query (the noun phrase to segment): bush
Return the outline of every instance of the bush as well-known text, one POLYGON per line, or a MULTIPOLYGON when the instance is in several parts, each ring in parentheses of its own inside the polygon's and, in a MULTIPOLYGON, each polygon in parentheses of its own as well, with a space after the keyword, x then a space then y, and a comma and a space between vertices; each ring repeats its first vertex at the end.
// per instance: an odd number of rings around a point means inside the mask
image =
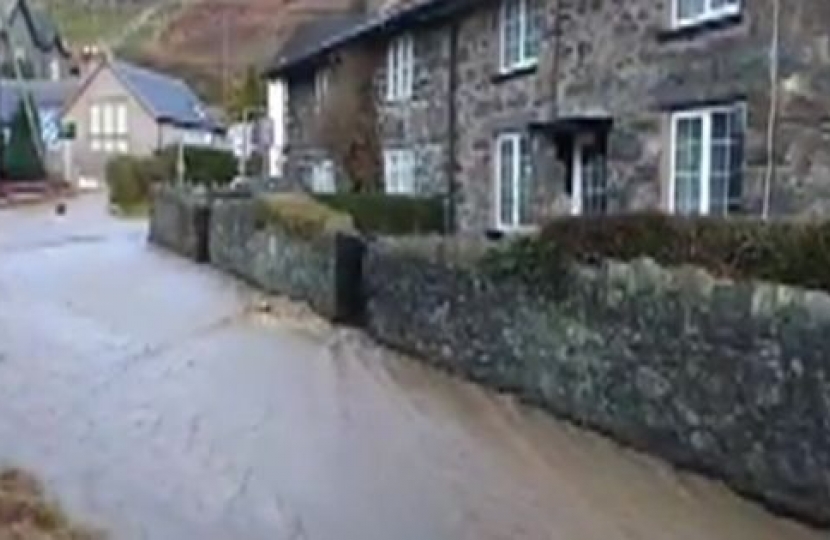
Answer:
POLYGON ((716 275, 740 279, 757 279, 813 288, 830 289, 830 223, 764 222, 752 219, 684 218, 656 214, 601 217, 597 218, 571 218, 556 220, 546 225, 536 242, 538 249, 547 250, 555 249, 570 260, 593 264, 608 257, 626 261, 641 257, 649 257, 666 266, 690 264, 703 267, 716 275))
POLYGON ((165 181, 166 173, 160 162, 154 158, 141 158, 129 156, 117 156, 108 161, 106 168, 106 179, 109 189, 110 202, 123 210, 131 210, 148 203, 153 185, 165 181))
MULTIPOLYGON (((204 147, 184 146, 185 172, 186 181, 194 184, 223 186, 229 184, 237 174, 238 167, 236 158, 231 151, 204 147)), ((158 152, 157 156, 169 179, 174 181, 177 177, 178 146, 167 146, 158 152)))
POLYGON ((444 199, 440 197, 423 198, 407 196, 367 193, 341 193, 314 196, 317 200, 334 209, 348 213, 353 217, 356 226, 361 232, 387 235, 397 235, 439 233, 445 233, 444 199))
POLYGON ((13 180, 42 180, 45 176, 45 168, 38 151, 38 144, 42 145, 40 129, 40 121, 38 117, 36 108, 29 95, 25 95, 20 101, 11 123, 11 135, 3 156, 3 168, 8 177, 13 180), (29 119, 25 102, 28 101, 34 114, 34 118, 29 119), (35 132, 31 129, 32 125, 37 126, 35 132))
POLYGON ((325 232, 342 231, 348 231, 353 229, 352 217, 345 213, 337 211, 305 195, 284 193, 280 194, 264 196, 257 199, 257 221, 261 223, 275 223, 290 233, 307 238, 313 237, 325 232))

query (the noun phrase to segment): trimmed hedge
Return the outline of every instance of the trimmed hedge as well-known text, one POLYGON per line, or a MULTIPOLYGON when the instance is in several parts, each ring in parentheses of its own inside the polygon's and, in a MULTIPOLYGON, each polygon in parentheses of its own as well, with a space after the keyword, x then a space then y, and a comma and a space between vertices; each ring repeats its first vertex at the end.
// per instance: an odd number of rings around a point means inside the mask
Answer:
POLYGON ((441 233, 445 232, 444 199, 440 197, 420 197, 367 193, 340 193, 336 194, 314 195, 317 200, 330 207, 349 214, 353 217, 356 228, 362 232, 384 235, 400 235, 441 233))
POLYGON ((160 163, 155 158, 142 158, 130 156, 117 156, 107 162, 105 174, 109 190, 109 197, 110 203, 126 211, 141 207, 148 203, 153 186, 166 180, 166 173, 160 163))
POLYGON ((757 279, 810 288, 830 290, 830 223, 766 222, 754 219, 681 218, 658 214, 584 218, 569 218, 553 221, 546 225, 537 239, 531 241, 532 247, 525 243, 519 252, 524 260, 538 260, 541 267, 550 266, 550 272, 560 272, 562 257, 584 263, 594 264, 608 258, 626 261, 647 256, 666 266, 693 265, 702 267, 716 275, 738 279, 757 279), (527 256, 527 249, 537 252, 534 257, 527 256))
MULTIPOLYGON (((224 186, 229 184, 237 174, 238 166, 237 160, 231 151, 204 147, 184 146, 185 178, 187 182, 192 184, 224 186)), ((178 146, 169 146, 155 153, 171 182, 177 178, 178 146)))
POLYGON ((290 233, 305 238, 311 238, 325 232, 344 231, 353 230, 353 219, 347 214, 333 209, 303 194, 291 193, 284 193, 258 197, 256 211, 257 222, 261 225, 271 223, 278 225, 290 233))

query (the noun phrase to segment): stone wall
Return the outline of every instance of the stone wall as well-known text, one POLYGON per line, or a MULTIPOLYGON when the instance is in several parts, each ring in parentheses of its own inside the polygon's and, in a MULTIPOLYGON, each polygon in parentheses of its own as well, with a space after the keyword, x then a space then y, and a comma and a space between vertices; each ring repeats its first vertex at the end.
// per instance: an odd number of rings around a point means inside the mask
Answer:
POLYGON ((150 241, 198 262, 207 262, 208 258, 207 237, 210 211, 207 196, 162 186, 155 190, 152 198, 149 233, 150 241))
POLYGON ((284 295, 308 303, 316 311, 330 320, 349 322, 361 316, 360 280, 363 246, 362 240, 348 234, 334 233, 310 237, 299 236, 273 223, 264 224, 257 219, 256 202, 252 199, 220 199, 213 202, 210 222, 209 251, 211 263, 221 269, 237 276, 271 293, 284 295))
MULTIPOLYGON (((386 98, 388 70, 385 61, 379 63, 375 78, 376 97, 381 147, 385 150, 405 149, 413 151, 416 184, 415 189, 417 193, 431 195, 442 194, 448 192, 447 163, 449 156, 449 130, 450 126, 449 109, 449 34, 444 27, 425 27, 414 30, 411 34, 413 41, 413 94, 410 99, 399 102, 391 102, 386 98)), ((374 46, 384 52, 389 45, 390 40, 381 40, 374 46)))
POLYGON ((369 246, 364 268, 368 331, 377 339, 494 388, 516 394, 557 414, 678 464, 724 479, 730 486, 778 509, 819 523, 830 524, 830 364, 826 337, 830 331, 830 295, 771 285, 718 281, 697 270, 668 271, 648 262, 575 269, 558 282, 529 285, 515 278, 496 277, 474 261, 476 256, 427 245, 428 257, 405 242, 383 241, 369 246))

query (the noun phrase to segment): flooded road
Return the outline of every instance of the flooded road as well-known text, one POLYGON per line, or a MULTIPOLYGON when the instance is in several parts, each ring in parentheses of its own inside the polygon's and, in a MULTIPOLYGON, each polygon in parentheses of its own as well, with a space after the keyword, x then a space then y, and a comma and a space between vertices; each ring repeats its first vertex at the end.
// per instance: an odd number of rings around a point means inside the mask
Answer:
POLYGON ((42 208, 0 212, 0 464, 17 464, 38 471, 72 511, 109 529, 116 539, 283 540, 541 540, 813 540, 830 536, 775 517, 710 481, 677 473, 665 465, 465 383, 453 380, 378 347, 356 331, 332 328, 296 307, 277 302, 275 315, 257 315, 255 294, 216 273, 145 246, 143 223, 115 221, 103 215, 99 199, 73 202, 65 219, 42 208))

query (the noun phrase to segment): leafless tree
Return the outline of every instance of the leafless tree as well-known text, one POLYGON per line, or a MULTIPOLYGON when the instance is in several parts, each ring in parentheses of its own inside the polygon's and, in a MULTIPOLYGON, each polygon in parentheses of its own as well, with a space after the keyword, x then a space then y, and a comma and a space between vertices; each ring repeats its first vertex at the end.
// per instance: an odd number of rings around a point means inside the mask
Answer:
POLYGON ((317 119, 316 134, 319 143, 326 148, 340 169, 348 178, 350 191, 369 192, 378 190, 382 167, 378 116, 374 94, 373 75, 378 62, 378 53, 367 47, 356 48, 342 52, 330 68, 328 90, 322 101, 317 119))

